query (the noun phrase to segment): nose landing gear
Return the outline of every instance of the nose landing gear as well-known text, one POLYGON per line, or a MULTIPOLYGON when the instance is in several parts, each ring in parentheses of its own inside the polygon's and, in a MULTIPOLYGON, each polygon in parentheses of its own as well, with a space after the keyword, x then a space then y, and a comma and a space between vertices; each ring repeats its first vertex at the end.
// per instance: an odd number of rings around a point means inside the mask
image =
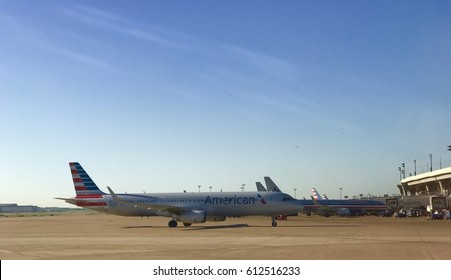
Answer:
POLYGON ((271 216, 272 222, 272 226, 275 227, 277 226, 276 217, 277 216, 271 216))

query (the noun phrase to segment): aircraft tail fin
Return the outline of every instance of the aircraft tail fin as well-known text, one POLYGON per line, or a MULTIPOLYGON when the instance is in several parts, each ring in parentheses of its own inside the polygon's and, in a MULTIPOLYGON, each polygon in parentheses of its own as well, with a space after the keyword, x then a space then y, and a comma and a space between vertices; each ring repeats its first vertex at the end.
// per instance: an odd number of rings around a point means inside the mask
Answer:
POLYGON ((267 186, 268 191, 279 192, 281 192, 280 188, 274 183, 270 177, 264 177, 266 186, 267 186))
POLYGON ((322 200, 322 198, 320 194, 319 194, 315 188, 312 188, 312 192, 314 200, 322 200))
POLYGON ((100 197, 104 194, 97 186, 83 168, 78 162, 70 162, 69 164, 71 172, 75 190, 76 194, 76 198, 96 198, 100 197))
POLYGON ((263 186, 261 182, 256 182, 257 191, 267 191, 267 189, 263 186))

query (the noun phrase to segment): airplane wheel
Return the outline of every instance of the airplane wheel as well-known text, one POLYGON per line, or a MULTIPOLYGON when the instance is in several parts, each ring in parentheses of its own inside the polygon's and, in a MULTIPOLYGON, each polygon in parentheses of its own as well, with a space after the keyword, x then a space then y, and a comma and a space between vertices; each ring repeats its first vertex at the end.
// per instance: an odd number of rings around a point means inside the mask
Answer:
POLYGON ((182 224, 186 227, 189 227, 193 224, 189 223, 184 223, 182 224))
POLYGON ((169 227, 177 227, 177 221, 173 220, 171 220, 168 224, 169 227))
POLYGON ((272 226, 275 227, 277 226, 277 222, 272 222, 272 226))

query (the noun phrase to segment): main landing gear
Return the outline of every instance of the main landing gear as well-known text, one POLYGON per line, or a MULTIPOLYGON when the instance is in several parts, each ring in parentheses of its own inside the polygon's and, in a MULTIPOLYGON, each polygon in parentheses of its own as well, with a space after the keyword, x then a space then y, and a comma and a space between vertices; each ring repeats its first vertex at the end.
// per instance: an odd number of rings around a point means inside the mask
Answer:
MULTIPOLYGON (((171 220, 170 222, 169 220, 168 226, 172 228, 174 228, 178 226, 178 224, 176 220, 171 220)), ((191 225, 191 223, 184 223, 182 224, 186 227, 190 227, 191 225)))

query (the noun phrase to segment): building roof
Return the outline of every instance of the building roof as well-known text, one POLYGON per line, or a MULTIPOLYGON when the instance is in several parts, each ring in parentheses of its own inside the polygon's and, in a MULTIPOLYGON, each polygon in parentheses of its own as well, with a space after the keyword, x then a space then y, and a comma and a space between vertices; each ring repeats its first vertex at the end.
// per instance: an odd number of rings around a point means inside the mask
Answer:
POLYGON ((401 184, 413 185, 425 183, 430 182, 438 181, 446 179, 451 179, 451 167, 450 167, 424 173, 415 176, 411 176, 402 180, 401 179, 401 184))

